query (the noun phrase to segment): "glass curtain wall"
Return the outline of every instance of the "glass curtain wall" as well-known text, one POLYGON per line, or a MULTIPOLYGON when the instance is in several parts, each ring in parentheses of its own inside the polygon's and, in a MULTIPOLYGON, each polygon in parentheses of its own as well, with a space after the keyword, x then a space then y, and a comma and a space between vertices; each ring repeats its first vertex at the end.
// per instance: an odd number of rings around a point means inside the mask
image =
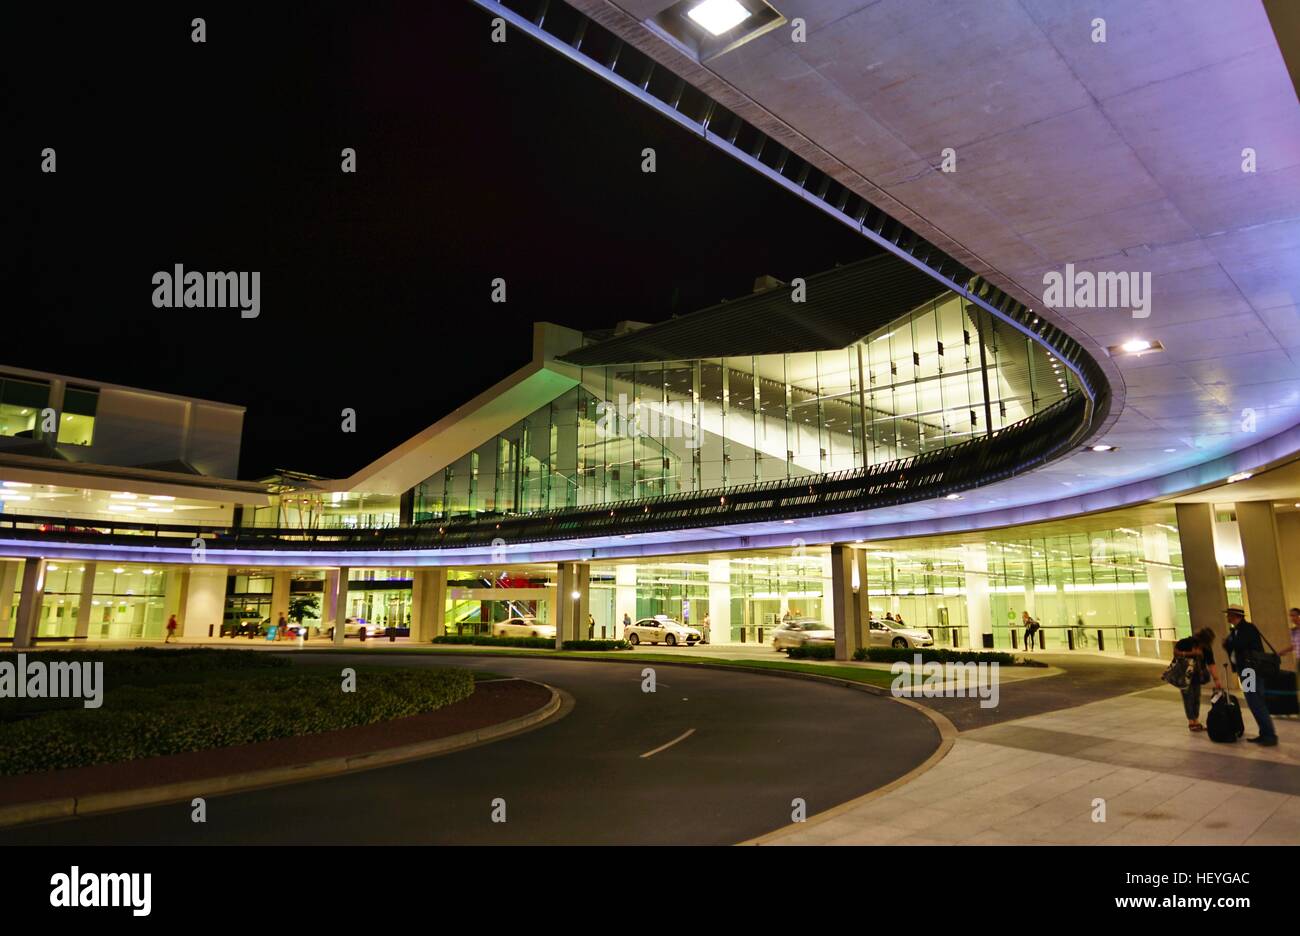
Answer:
POLYGON ((1016 330, 949 294, 842 350, 602 366, 582 369, 580 383, 485 444, 459 458, 415 487, 414 514, 416 521, 594 505, 849 470, 910 457, 982 436, 1028 417, 1065 397, 1074 386, 1068 372, 1054 357, 1016 330))

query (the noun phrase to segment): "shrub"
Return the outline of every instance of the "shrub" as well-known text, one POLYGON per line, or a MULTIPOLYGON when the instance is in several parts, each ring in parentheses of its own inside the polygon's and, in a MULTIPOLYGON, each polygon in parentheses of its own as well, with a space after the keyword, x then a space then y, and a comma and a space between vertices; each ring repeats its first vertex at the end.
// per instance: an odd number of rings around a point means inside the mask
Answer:
POLYGON ((535 637, 500 637, 485 635, 444 635, 433 638, 432 642, 436 644, 514 647, 545 649, 555 649, 555 638, 535 637))
POLYGON ((1002 665, 1015 665, 1018 660, 1010 653, 940 648, 906 649, 898 649, 882 647, 868 647, 855 650, 853 658, 858 661, 867 660, 875 662, 894 662, 898 661, 911 662, 919 655, 923 662, 958 663, 973 662, 998 663, 1002 665))
POLYGON ((792 647, 788 649, 788 656, 792 659, 832 660, 835 656, 835 647, 825 645, 805 645, 807 646, 792 647))
MULTIPOLYGON (((471 671, 451 668, 392 669, 359 667, 356 693, 342 693, 338 671, 304 667, 288 671, 276 666, 240 668, 238 663, 231 671, 206 671, 200 679, 154 686, 112 683, 105 671, 106 690, 102 709, 58 708, 0 725, 0 774, 15 774, 116 762, 291 737, 351 727, 428 712, 470 697, 475 689, 471 671)), ((232 651, 213 651, 223 657, 232 651)))
POLYGON ((567 650, 580 650, 601 651, 620 650, 627 649, 629 646, 625 640, 595 639, 593 640, 568 640, 563 642, 562 649, 567 650))

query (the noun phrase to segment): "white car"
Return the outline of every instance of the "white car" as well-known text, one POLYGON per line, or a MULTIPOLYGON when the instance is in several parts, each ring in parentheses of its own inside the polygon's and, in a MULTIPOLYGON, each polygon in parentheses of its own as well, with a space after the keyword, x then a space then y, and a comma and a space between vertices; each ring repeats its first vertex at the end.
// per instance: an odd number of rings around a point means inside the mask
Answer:
POLYGON ((491 624, 493 635, 500 637, 538 637, 555 639, 556 633, 554 625, 540 624, 533 618, 513 617, 501 622, 491 624))
POLYGON ((687 626, 662 614, 651 618, 640 619, 624 631, 624 639, 634 647, 644 643, 656 644, 663 643, 669 646, 676 646, 680 644, 693 645, 701 640, 702 634, 698 629, 687 626))
POLYGON ((815 619, 801 618, 783 621, 778 628, 772 632, 772 645, 775 650, 782 651, 795 647, 810 646, 834 645, 835 641, 834 631, 831 626, 815 619))
POLYGON ((932 647, 935 642, 927 630, 900 625, 893 621, 872 619, 870 623, 870 646, 884 646, 901 649, 932 647))

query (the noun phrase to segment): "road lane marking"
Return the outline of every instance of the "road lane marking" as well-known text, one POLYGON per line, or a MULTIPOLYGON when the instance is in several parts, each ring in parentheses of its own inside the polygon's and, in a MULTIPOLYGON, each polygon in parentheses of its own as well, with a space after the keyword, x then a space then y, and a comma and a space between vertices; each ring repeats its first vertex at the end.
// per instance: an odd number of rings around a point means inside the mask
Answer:
POLYGON ((658 747, 640 755, 640 759, 648 758, 679 743, 695 733, 696 729, 693 728, 688 730, 678 737, 658 747))

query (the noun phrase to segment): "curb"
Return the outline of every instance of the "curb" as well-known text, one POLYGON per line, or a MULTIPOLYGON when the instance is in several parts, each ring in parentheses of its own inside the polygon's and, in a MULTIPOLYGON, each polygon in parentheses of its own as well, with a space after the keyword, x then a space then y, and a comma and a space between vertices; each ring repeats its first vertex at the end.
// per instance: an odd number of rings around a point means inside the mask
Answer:
POLYGON ((544 683, 537 683, 550 691, 549 701, 531 713, 497 724, 450 736, 352 756, 336 757, 227 775, 140 788, 16 804, 0 807, 0 829, 38 822, 117 811, 189 799, 193 797, 218 795, 341 775, 454 752, 521 733, 568 714, 574 706, 568 694, 544 683))

